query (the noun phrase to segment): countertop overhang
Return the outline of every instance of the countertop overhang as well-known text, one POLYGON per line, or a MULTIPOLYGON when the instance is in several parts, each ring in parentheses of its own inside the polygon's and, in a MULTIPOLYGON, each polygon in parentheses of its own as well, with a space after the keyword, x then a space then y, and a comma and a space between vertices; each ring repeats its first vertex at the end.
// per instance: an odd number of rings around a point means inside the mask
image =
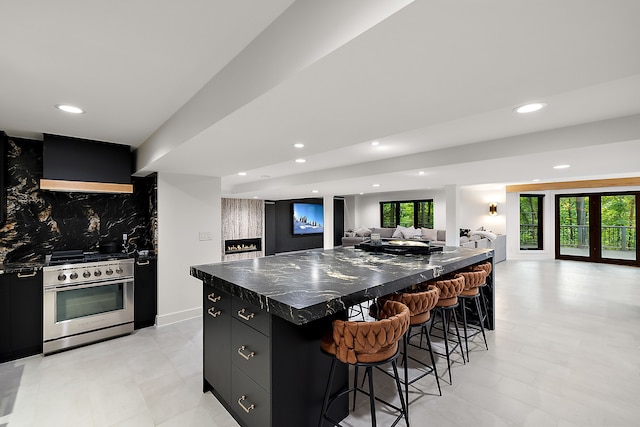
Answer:
POLYGON ((352 305, 413 286, 470 265, 483 262, 493 257, 493 249, 476 249, 457 247, 444 247, 443 251, 427 255, 398 255, 382 253, 373 253, 351 248, 322 249, 237 261, 192 266, 190 272, 192 276, 202 280, 204 284, 218 288, 257 306, 264 310, 295 324, 301 325, 337 313, 352 305))

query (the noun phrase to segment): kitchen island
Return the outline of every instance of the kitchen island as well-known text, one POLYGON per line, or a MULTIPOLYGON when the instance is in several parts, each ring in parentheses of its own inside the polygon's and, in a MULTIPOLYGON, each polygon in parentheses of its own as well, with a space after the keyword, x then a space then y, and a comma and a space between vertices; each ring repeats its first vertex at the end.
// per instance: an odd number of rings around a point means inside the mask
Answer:
MULTIPOLYGON (((331 322, 337 318, 345 318, 347 307, 415 285, 478 263, 493 261, 493 250, 455 247, 445 247, 443 251, 427 255, 400 255, 367 252, 351 248, 338 248, 330 250, 317 250, 246 260, 195 266, 191 267, 191 275, 203 281, 204 391, 211 390, 241 425, 248 426, 317 425, 331 359, 321 353, 319 342, 322 335, 331 328, 331 322)), ((487 278, 490 297, 488 327, 493 325, 493 274, 487 278)), ((338 390, 347 385, 347 371, 344 366, 334 384, 338 390)), ((335 408, 337 418, 346 416, 348 410, 345 406, 335 408)))

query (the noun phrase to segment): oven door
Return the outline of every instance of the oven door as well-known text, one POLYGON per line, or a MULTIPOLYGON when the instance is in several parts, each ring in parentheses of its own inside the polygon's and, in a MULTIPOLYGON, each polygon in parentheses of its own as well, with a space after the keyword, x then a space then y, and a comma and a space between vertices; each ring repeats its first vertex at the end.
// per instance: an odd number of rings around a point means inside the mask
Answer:
POLYGON ((43 337, 45 342, 51 340, 133 322, 134 318, 134 282, 132 278, 77 285, 53 285, 44 287, 44 296, 43 337))

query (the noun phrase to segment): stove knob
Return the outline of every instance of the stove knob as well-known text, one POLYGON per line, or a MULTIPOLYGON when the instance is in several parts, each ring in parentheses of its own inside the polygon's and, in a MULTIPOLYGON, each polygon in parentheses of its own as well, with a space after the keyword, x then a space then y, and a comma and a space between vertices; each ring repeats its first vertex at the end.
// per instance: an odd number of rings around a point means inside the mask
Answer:
POLYGON ((67 278, 65 274, 61 273, 57 277, 59 281, 63 281, 67 278))
POLYGON ((119 265, 116 270, 117 275, 118 274, 122 274, 123 272, 123 270, 119 265))
POLYGON ((108 275, 112 275, 113 274, 113 270, 110 268, 109 268, 104 272, 108 275))
POLYGON ((76 272, 72 272, 70 276, 70 279, 74 280, 78 278, 78 274, 76 272))
POLYGON ((83 277, 85 278, 89 278, 91 275, 92 274, 88 271, 84 271, 83 273, 83 277))
POLYGON ((95 270, 94 272, 94 276, 98 277, 101 276, 102 272, 99 270, 95 270))

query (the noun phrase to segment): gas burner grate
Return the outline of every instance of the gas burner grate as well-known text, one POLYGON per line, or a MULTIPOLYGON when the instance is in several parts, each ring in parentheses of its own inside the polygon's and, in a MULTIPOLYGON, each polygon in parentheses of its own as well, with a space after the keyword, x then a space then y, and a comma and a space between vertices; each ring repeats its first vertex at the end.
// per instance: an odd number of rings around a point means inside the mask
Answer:
POLYGON ((129 255, 125 253, 111 253, 89 252, 85 252, 81 250, 65 250, 61 251, 52 251, 51 258, 47 265, 52 266, 83 263, 90 262, 109 261, 129 258, 129 255))

